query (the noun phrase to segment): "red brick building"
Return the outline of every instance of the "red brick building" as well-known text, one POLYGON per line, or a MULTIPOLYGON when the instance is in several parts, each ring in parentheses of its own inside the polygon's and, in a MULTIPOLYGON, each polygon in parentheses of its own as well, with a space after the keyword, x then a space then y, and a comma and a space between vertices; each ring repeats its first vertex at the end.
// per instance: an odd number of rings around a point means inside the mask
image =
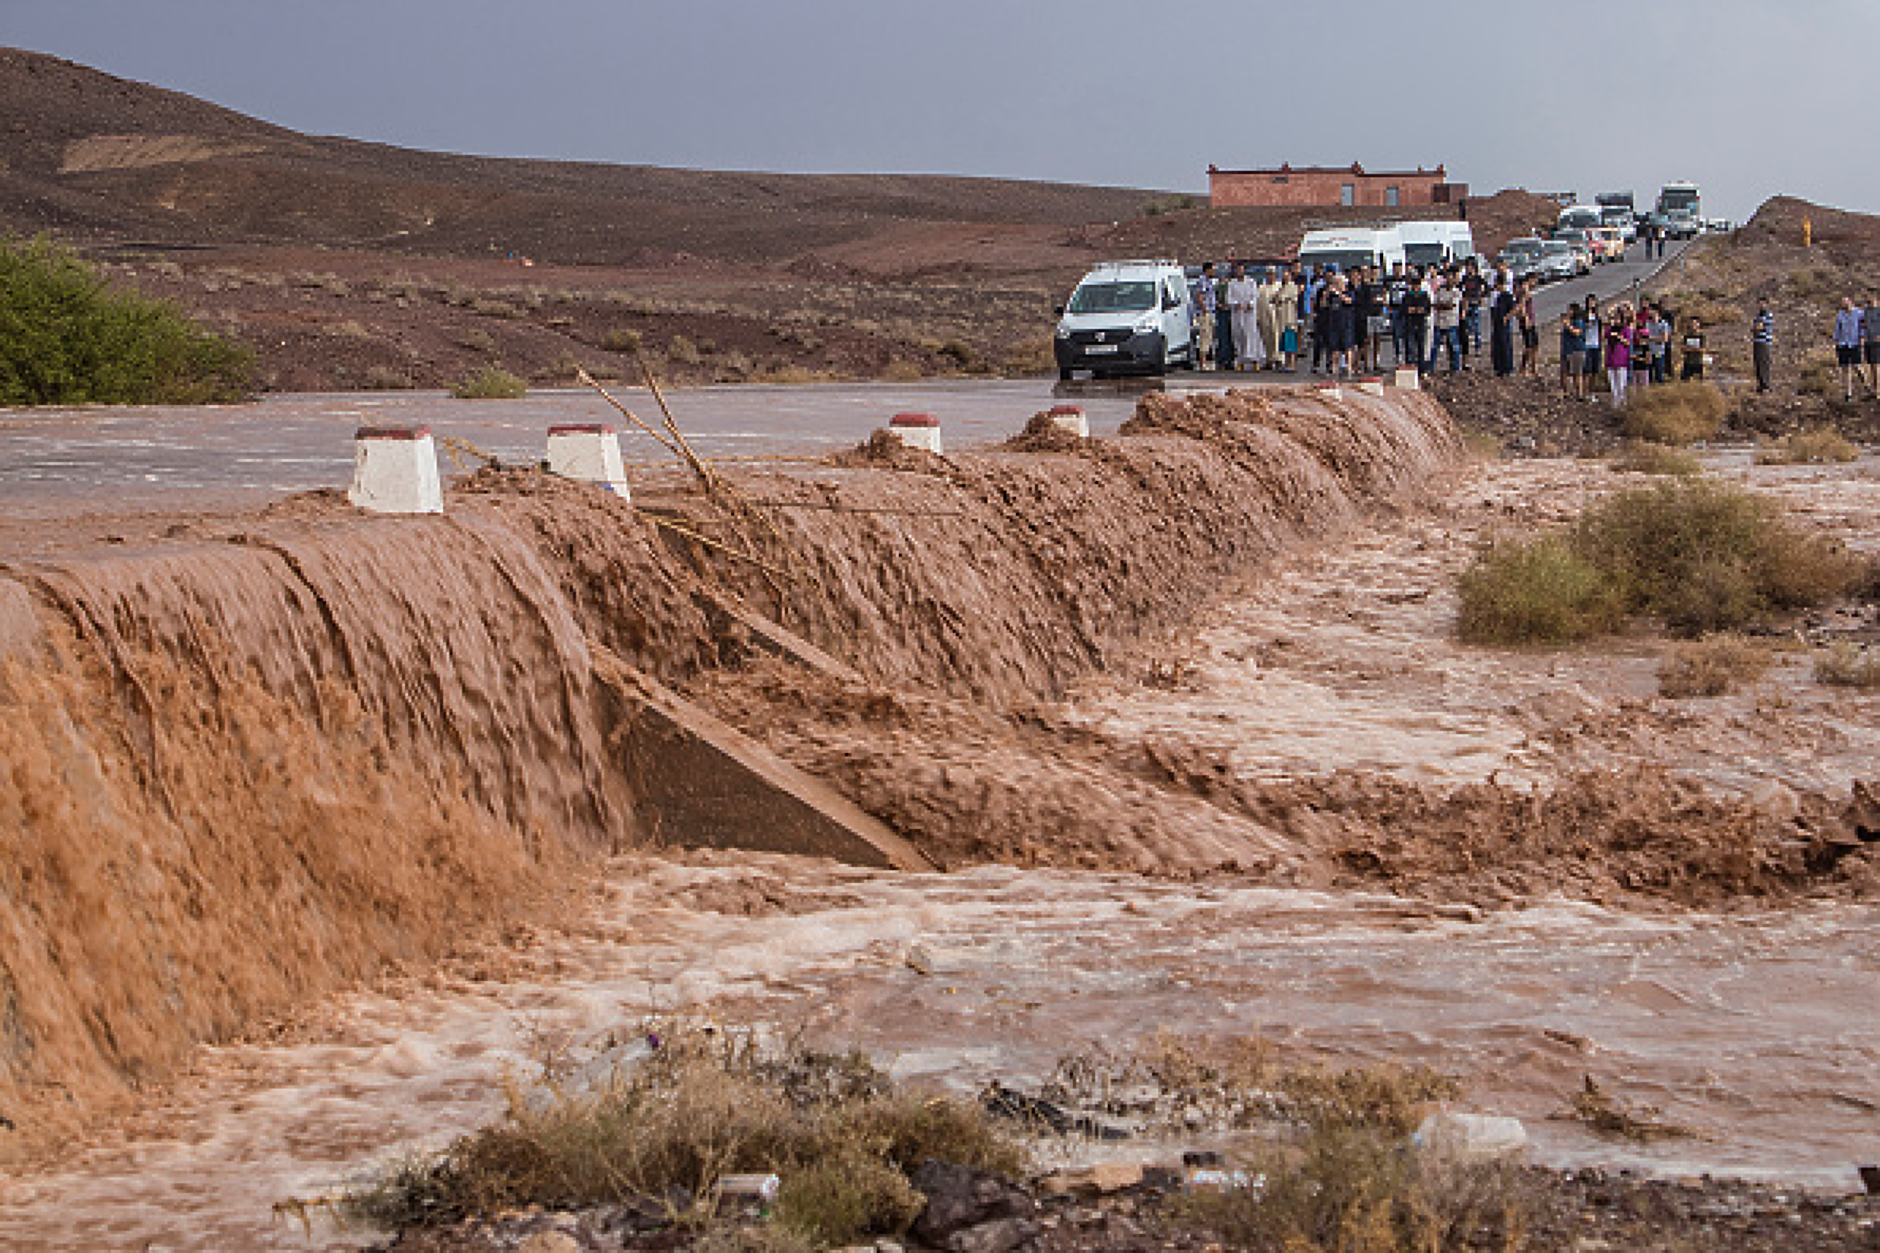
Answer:
POLYGON ((1274 169, 1226 170, 1208 166, 1211 206, 1285 206, 1308 207, 1363 206, 1390 208, 1455 204, 1467 196, 1468 184, 1449 182, 1443 164, 1432 170, 1368 172, 1356 162, 1348 167, 1291 167, 1288 163, 1274 169))

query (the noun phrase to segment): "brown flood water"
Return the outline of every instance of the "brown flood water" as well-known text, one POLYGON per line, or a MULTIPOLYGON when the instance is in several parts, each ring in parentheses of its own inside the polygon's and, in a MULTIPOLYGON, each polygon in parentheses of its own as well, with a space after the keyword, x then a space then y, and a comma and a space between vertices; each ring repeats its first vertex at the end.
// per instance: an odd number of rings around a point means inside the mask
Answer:
POLYGON ((336 1000, 304 1043, 215 1050, 154 1127, 126 1143, 100 1145, 67 1169, 8 1188, 0 1237, 17 1248, 331 1248, 354 1242, 317 1216, 313 1237, 271 1208, 280 1199, 326 1195, 385 1157, 465 1131, 496 1113, 495 1082, 557 1044, 589 1042, 648 1013, 695 1012, 809 1030, 818 1038, 867 1046, 904 1077, 969 1091, 991 1079, 1038 1081, 1061 1054, 1096 1043, 1119 1047, 1150 1033, 1259 1033, 1340 1062, 1422 1061, 1463 1077, 1468 1106, 1522 1117, 1541 1163, 1603 1163, 1685 1175, 1709 1171, 1843 1191, 1880 1125, 1880 1046, 1872 1030, 1880 968, 1874 907, 1819 908, 1782 915, 1639 917, 1563 900, 1471 921, 1404 899, 990 867, 947 876, 895 876, 770 857, 621 860, 586 924, 519 951, 494 969, 336 1000), (1655 1105, 1703 1137, 1642 1146, 1599 1140, 1576 1124, 1550 1120, 1589 1073, 1609 1090, 1655 1105))
MULTIPOLYGON (((1880 1145, 1880 907, 1816 902, 1781 912, 1649 912, 1539 896, 1491 912, 1372 893, 991 866, 940 876, 899 876, 756 855, 616 858, 579 920, 506 950, 455 960, 435 976, 320 1001, 287 1040, 208 1049, 166 1102, 46 1171, 0 1184, 0 1246, 65 1250, 353 1248, 370 1234, 338 1232, 314 1207, 311 1233, 275 1203, 331 1195, 389 1157, 444 1143, 497 1114, 499 1080, 553 1049, 590 1042, 650 1014, 686 1012, 793 1029, 871 1049, 905 1078, 969 1091, 994 1078, 1021 1085, 1041 1079, 1060 1055, 1096 1044, 1119 1047, 1157 1030, 1199 1034, 1253 1032, 1337 1062, 1426 1062, 1463 1080, 1466 1106, 1523 1118, 1541 1163, 1623 1165, 1680 1175, 1711 1171, 1844 1192, 1880 1145), (1554 1115, 1589 1075, 1620 1097, 1655 1106, 1699 1135, 1645 1146, 1610 1142, 1554 1115)), ((1565 771, 1648 757, 1728 792, 1844 787, 1880 754, 1873 705, 1807 683, 1800 660, 1781 663, 1767 693, 1669 709, 1652 706, 1653 658, 1640 649, 1489 656, 1448 641, 1450 579, 1483 529, 1564 517, 1613 477, 1595 465, 1532 463, 1473 467, 1448 485, 1443 509, 1354 528, 1328 547, 1288 554, 1257 587, 1209 612, 1178 648, 1185 677, 1170 690, 1115 675, 1083 685, 1068 715, 1121 742, 1151 734, 1229 752, 1236 773, 1266 779, 1349 767, 1439 785, 1488 778, 1542 782, 1565 771)), ((1868 463, 1827 477, 1763 475, 1772 489, 1854 541, 1870 543, 1880 484, 1868 463)), ((456 523, 520 571, 528 558, 473 509, 456 523)))

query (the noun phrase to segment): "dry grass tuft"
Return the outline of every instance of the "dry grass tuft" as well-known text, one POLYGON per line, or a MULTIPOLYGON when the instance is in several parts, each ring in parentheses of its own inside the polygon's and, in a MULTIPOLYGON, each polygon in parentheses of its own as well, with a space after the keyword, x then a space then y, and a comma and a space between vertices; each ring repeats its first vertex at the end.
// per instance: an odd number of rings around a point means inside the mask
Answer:
POLYGON ((1772 661, 1769 647, 1737 635, 1724 634, 1677 644, 1661 657, 1658 674, 1660 695, 1673 698, 1726 696, 1738 683, 1755 683, 1766 673, 1772 661))
POLYGON ((1677 477, 1693 477, 1702 474, 1702 465, 1696 457, 1686 450, 1648 441, 1630 441, 1613 461, 1614 469, 1625 472, 1677 477))
POLYGON ((1622 410, 1624 432, 1631 438, 1665 445, 1685 445, 1715 437, 1728 411, 1728 402, 1717 387, 1707 381, 1670 384, 1644 389, 1627 401, 1622 410))
POLYGON ((928 1157, 1010 1174, 1022 1173, 1027 1161, 1021 1148, 975 1103, 896 1091, 868 1058, 857 1052, 823 1052, 794 1043, 770 1043, 749 1032, 682 1024, 651 1024, 579 1070, 561 1060, 534 1083, 510 1085, 504 1120, 463 1138, 433 1159, 406 1163, 347 1202, 353 1214, 391 1229, 446 1223, 530 1206, 571 1207, 638 1200, 667 1206, 675 1223, 709 1220, 715 1182, 727 1173, 774 1172, 782 1179, 775 1224, 816 1248, 904 1230, 925 1203, 907 1175, 928 1157))
POLYGON ((526 381, 496 366, 490 366, 458 382, 451 390, 451 395, 458 399, 515 399, 523 397, 527 391, 526 381))
POLYGON ((1828 464, 1852 462, 1859 456, 1859 448, 1833 428, 1823 427, 1805 431, 1793 432, 1781 440, 1759 445, 1755 460, 1760 464, 1828 464))
POLYGON ((1564 536, 1545 535, 1529 539, 1499 538, 1484 545, 1459 581, 1458 636, 1466 642, 1481 644, 1561 644, 1589 638, 1615 628, 1622 617, 1615 590, 1599 569, 1579 554, 1564 536))
POLYGON ((1841 640, 1815 657, 1814 680, 1823 685, 1869 690, 1880 687, 1880 651, 1841 640))

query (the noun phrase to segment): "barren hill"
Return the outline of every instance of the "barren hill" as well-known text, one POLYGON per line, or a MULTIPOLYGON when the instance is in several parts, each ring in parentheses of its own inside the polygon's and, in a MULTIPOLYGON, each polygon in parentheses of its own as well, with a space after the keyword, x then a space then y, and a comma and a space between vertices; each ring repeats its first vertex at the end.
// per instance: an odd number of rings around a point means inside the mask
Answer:
POLYGON ((975 223, 1059 228, 1132 217, 1157 193, 1140 190, 942 176, 786 175, 457 156, 298 134, 188 97, 38 54, 4 49, 0 58, 0 213, 9 229, 28 232, 48 229, 88 239, 155 234, 169 242, 287 242, 463 255, 523 253, 554 262, 608 264, 662 251, 742 262, 786 262, 900 223, 975 223))

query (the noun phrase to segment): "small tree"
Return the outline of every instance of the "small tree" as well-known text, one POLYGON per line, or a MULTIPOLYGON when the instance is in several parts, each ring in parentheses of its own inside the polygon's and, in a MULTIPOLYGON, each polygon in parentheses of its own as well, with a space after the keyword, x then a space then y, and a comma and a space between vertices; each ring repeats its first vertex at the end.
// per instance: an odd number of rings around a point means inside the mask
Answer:
POLYGON ((95 270, 66 249, 42 238, 27 242, 0 238, 0 405, 211 403, 242 399, 252 391, 253 356, 245 347, 200 329, 173 305, 134 293, 111 290, 95 270))

